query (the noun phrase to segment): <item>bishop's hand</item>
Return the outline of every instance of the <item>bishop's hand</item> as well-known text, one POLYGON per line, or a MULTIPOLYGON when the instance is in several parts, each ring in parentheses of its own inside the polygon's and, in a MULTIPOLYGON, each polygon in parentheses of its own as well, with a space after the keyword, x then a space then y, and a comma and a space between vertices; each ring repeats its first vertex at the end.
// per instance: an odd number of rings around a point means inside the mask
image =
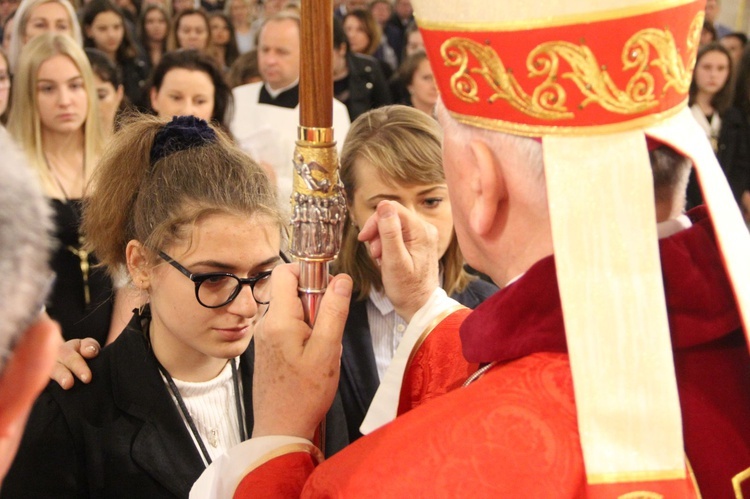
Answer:
POLYGON ((269 309, 256 325, 254 334, 255 354, 253 385, 254 437, 273 435, 296 436, 312 440, 315 431, 331 405, 338 386, 342 346, 341 341, 350 301, 352 282, 348 275, 341 274, 332 278, 323 297, 313 329, 305 322, 302 304, 298 296, 299 267, 296 263, 275 267, 271 280, 271 297, 269 309))

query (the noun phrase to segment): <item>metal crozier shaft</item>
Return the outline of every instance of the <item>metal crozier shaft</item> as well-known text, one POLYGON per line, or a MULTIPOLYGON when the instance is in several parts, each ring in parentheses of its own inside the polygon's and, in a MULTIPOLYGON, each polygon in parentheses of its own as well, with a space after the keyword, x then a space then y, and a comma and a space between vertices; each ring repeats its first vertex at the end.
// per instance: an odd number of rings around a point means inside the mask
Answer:
POLYGON ((319 302, 326 288, 329 272, 329 262, 335 258, 340 250, 346 206, 343 188, 338 175, 338 156, 331 128, 312 128, 300 126, 294 156, 294 192, 292 196, 291 241, 291 253, 300 262, 300 294, 305 310, 305 318, 308 324, 314 324, 319 302))

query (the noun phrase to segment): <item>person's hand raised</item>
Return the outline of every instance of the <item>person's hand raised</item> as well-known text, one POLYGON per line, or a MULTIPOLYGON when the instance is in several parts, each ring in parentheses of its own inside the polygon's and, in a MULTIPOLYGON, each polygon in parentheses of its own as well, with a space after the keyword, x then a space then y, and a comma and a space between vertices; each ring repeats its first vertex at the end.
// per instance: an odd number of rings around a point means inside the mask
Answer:
POLYGON ((348 312, 353 283, 348 275, 341 274, 332 278, 323 297, 314 327, 310 328, 304 320, 303 306, 298 296, 299 267, 296 263, 275 267, 271 279, 271 296, 269 308, 256 326, 254 335, 255 357, 253 384, 254 437, 273 435, 296 436, 312 440, 316 429, 330 407, 338 386, 342 346, 341 341, 348 312))
POLYGON ((379 263, 385 293, 394 306, 397 313, 408 322, 412 317, 427 301, 439 284, 438 231, 433 225, 424 221, 416 214, 394 201, 381 201, 378 205, 376 211, 365 223, 357 238, 361 241, 369 243, 370 255, 379 263))

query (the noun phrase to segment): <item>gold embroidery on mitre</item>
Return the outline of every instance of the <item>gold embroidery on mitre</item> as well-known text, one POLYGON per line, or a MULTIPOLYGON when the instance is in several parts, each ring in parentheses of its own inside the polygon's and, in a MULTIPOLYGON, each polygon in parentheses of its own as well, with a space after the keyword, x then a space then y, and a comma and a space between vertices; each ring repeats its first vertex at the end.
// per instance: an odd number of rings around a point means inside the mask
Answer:
POLYGON ((450 90, 459 99, 468 103, 480 102, 479 84, 473 75, 480 75, 495 92, 487 98, 489 103, 501 99, 525 114, 540 119, 572 119, 575 113, 566 106, 567 92, 559 83, 559 79, 570 79, 585 97, 577 107, 581 109, 594 102, 610 112, 621 114, 639 114, 659 104, 655 92, 655 82, 651 71, 655 68, 661 72, 665 80, 662 95, 670 88, 681 94, 687 93, 696 59, 696 49, 704 16, 700 11, 691 22, 686 45, 689 60, 685 63, 679 53, 673 36, 668 29, 661 30, 650 28, 639 31, 626 42, 622 52, 623 71, 636 68, 636 72, 629 80, 624 91, 616 86, 605 67, 600 64, 589 47, 564 41, 546 42, 534 48, 526 58, 529 77, 546 77, 529 96, 492 47, 465 38, 451 37, 441 45, 441 55, 447 67, 458 66, 458 70, 450 77, 450 90), (561 72, 561 60, 566 61, 571 71, 561 72), (470 67, 470 54, 479 62, 479 67, 470 67), (652 47, 656 57, 652 59, 652 47))
POLYGON ((454 37, 445 41, 441 48, 441 54, 447 66, 459 66, 459 70, 450 77, 451 91, 461 100, 468 103, 475 103, 479 101, 479 86, 471 73, 481 75, 495 92, 488 100, 491 103, 499 99, 506 100, 509 104, 525 114, 542 119, 558 119, 573 118, 573 113, 566 111, 564 106, 565 92, 559 84, 550 85, 549 92, 557 92, 556 96, 549 95, 547 88, 543 85, 535 91, 535 97, 541 94, 546 98, 534 101, 523 89, 510 71, 506 69, 498 54, 491 47, 482 45, 469 39, 454 37), (469 69, 469 54, 474 56, 482 67, 469 69))
POLYGON ((688 93, 696 60, 698 43, 705 16, 702 10, 694 18, 689 29, 686 46, 690 58, 685 65, 677 50, 673 36, 669 30, 646 29, 637 33, 626 42, 622 54, 623 69, 628 70, 634 67, 638 67, 636 74, 630 79, 626 92, 635 95, 642 93, 653 95, 654 78, 649 72, 650 67, 656 67, 660 69, 666 82, 662 90, 663 95, 669 88, 673 88, 679 93, 688 93), (650 47, 652 46, 658 57, 651 61, 650 47))
POLYGON ((658 493, 647 491, 633 491, 635 492, 630 492, 623 495, 618 496, 618 499, 663 499, 664 496, 658 493))
MULTIPOLYGON (((539 89, 551 85, 560 78, 571 79, 586 98, 577 106, 582 109, 594 101, 607 110, 619 114, 634 114, 643 112, 658 104, 653 95, 653 83, 647 92, 638 92, 633 96, 627 91, 620 90, 613 81, 605 68, 600 65, 592 51, 585 45, 577 45, 567 42, 547 42, 534 49, 529 55, 529 60, 528 64, 531 76, 547 75, 547 80, 533 92, 536 96, 539 89), (572 71, 560 74, 560 58, 568 62, 572 71)), ((628 84, 629 89, 639 85, 632 85, 633 78, 628 84)))
POLYGON ((750 479, 750 468, 747 469, 739 473, 732 478, 732 482, 735 495, 737 499, 744 499, 744 496, 742 492, 742 488, 741 484, 746 480, 750 479))

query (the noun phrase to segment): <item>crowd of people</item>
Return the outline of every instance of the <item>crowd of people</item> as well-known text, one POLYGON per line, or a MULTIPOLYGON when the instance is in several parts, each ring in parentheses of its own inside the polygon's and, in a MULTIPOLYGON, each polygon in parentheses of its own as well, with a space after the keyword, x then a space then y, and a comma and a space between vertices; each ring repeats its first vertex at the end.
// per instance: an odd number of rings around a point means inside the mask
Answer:
POLYGON ((674 497, 727 497, 750 490, 750 359, 744 326, 748 296, 739 280, 748 267, 729 254, 731 248, 747 248, 750 219, 750 50, 746 36, 717 23, 718 1, 657 2, 622 10, 619 0, 592 17, 584 0, 544 10, 538 0, 508 0, 507 7, 468 0, 459 18, 452 0, 413 0, 422 16, 415 20, 411 0, 343 0, 332 3, 332 118, 347 213, 340 226, 343 238, 315 325, 307 325, 298 294, 300 271, 286 254, 300 104, 301 24, 299 0, 23 0, 0 7, 0 146, 13 161, 2 159, 0 203, 0 267, 27 251, 34 262, 12 262, 9 267, 32 267, 36 275, 18 310, 5 279, 0 289, 9 316, 11 364, 0 372, 0 394, 29 360, 29 340, 41 346, 33 368, 52 378, 45 390, 38 375, 19 387, 23 402, 13 413, 27 430, 0 435, 1 497, 248 497, 444 495, 571 497, 647 490, 674 497), (620 62, 619 39, 662 30, 668 34, 681 69, 695 60, 691 83, 677 82, 662 63, 643 64, 639 81, 618 90, 631 68, 577 63, 588 57, 620 62), (26 229, 35 252, 8 243, 26 229), (23 204, 21 223, 5 221, 13 203, 23 204), (595 29, 612 30, 609 44, 592 38, 595 29))
MULTIPOLYGON (((4 1, 0 22, 4 44, 0 54, 0 119, 29 156, 30 162, 38 172, 56 211, 58 248, 52 264, 57 276, 48 312, 62 323, 65 339, 92 337, 104 344, 112 341, 128 321, 129 310, 138 305, 138 295, 101 270, 95 255, 86 249, 79 229, 82 205, 92 176, 109 141, 129 114, 141 112, 165 118, 186 114, 209 121, 226 132, 263 167, 279 191, 282 206, 287 205, 291 190, 290 162, 297 123, 299 64, 299 2, 234 0, 197 3, 89 1, 73 5, 67 0, 4 1)), ((385 3, 378 6, 351 2, 346 15, 337 9, 335 46, 336 116, 335 125, 341 146, 351 121, 368 110, 395 103, 392 95, 429 113, 437 97, 434 82, 420 74, 422 84, 412 84, 413 72, 402 83, 398 76, 386 79, 398 69, 399 61, 420 48, 403 49, 415 22, 408 2, 385 3), (354 14, 368 23, 368 33, 343 28, 354 14), (371 9, 380 12, 379 23, 374 23, 371 9), (390 60, 378 59, 381 53, 390 53, 390 60), (398 54, 388 43, 400 48, 398 54), (382 49, 376 54, 373 43, 382 49)))

